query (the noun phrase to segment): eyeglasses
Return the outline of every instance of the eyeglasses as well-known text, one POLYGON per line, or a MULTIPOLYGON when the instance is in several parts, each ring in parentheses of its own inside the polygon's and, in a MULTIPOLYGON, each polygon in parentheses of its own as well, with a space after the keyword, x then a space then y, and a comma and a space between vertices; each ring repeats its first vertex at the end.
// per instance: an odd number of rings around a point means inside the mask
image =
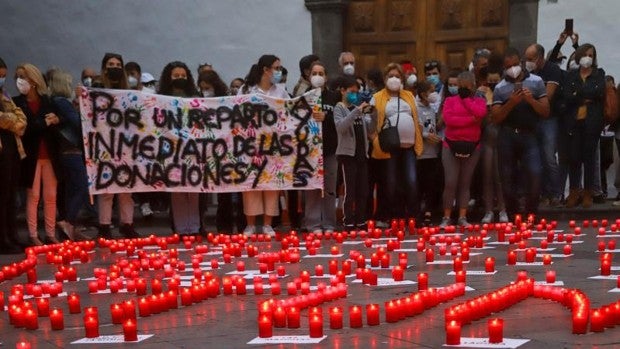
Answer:
POLYGON ((439 67, 439 62, 435 60, 431 61, 429 61, 424 64, 424 68, 427 70, 433 69, 439 67))

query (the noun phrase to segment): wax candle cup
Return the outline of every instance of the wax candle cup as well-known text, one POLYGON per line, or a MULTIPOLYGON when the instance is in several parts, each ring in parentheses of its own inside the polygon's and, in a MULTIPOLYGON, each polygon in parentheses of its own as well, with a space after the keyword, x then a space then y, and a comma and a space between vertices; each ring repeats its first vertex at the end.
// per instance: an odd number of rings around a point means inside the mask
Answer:
POLYGON ((457 321, 453 320, 446 324, 446 344, 449 345, 458 345, 460 344, 461 332, 461 324, 457 321))
POLYGON ((504 324, 503 319, 495 318, 496 319, 492 319, 488 320, 489 343, 499 343, 503 342, 503 326, 504 324))

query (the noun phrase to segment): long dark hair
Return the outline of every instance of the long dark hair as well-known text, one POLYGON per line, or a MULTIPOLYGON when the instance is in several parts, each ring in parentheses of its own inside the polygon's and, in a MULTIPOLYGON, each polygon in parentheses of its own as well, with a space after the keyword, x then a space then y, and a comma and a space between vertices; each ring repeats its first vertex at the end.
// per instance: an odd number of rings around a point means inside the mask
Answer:
POLYGON ((198 86, 203 81, 213 86, 214 92, 214 96, 219 97, 228 95, 228 88, 226 84, 222 80, 216 71, 212 70, 201 72, 198 78, 198 86))
POLYGON ((260 81, 262 77, 264 72, 264 68, 271 68, 274 62, 281 60, 276 56, 271 54, 267 54, 260 57, 257 63, 252 66, 249 72, 245 78, 245 82, 243 88, 243 93, 247 93, 250 87, 257 85, 260 81))
POLYGON ((186 73, 188 81, 184 90, 184 96, 189 97, 197 96, 198 92, 196 86, 195 81, 192 75, 191 71, 185 63, 179 61, 175 61, 167 64, 164 68, 160 76, 159 87, 158 93, 164 95, 172 95, 173 91, 171 73, 173 69, 178 68, 183 68, 186 73))
POLYGON ((112 82, 108 79, 106 65, 109 60, 113 58, 120 60, 121 66, 120 68, 123 69, 124 63, 123 59, 121 55, 116 53, 106 53, 102 59, 101 68, 101 76, 102 82, 105 88, 112 88, 127 89, 129 88, 126 75, 123 70, 123 73, 121 79, 117 85, 113 86, 112 82))
POLYGON ((598 66, 597 63, 597 54, 595 46, 589 43, 586 43, 578 47, 574 53, 574 59, 577 64, 579 64, 581 58, 585 56, 586 52, 590 49, 594 50, 593 51, 593 60, 592 67, 595 71, 598 66))

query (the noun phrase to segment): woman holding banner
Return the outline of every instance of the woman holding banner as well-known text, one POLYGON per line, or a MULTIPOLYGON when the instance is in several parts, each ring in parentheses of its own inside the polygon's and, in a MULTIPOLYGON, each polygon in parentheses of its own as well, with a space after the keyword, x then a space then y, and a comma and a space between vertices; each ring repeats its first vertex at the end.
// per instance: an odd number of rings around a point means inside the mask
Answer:
MULTIPOLYGON (((199 193, 179 192, 173 192, 171 195, 171 207, 174 231, 179 234, 186 235, 199 233, 201 226, 201 218, 199 210, 199 193)), ((158 94, 179 97, 195 97, 199 95, 196 85, 190 70, 184 62, 174 61, 165 66, 160 76, 160 82, 158 94)))
MULTIPOLYGON (((106 53, 102 61, 101 68, 101 75, 104 88, 113 89, 129 89, 127 78, 123 69, 124 65, 123 59, 121 55, 113 53, 106 53)), ((134 211, 134 202, 131 193, 117 193, 120 216, 120 233, 127 238, 135 238, 140 236, 135 230, 133 225, 134 211)), ((112 238, 110 228, 112 221, 112 210, 114 194, 100 194, 98 198, 99 220, 99 236, 108 239, 112 238)))
POLYGON ((26 208, 27 222, 30 238, 30 244, 34 246, 44 245, 39 237, 37 226, 38 219, 37 214, 40 197, 42 192, 45 221, 46 243, 59 243, 55 235, 56 219, 57 180, 60 169, 57 129, 59 118, 55 113, 50 100, 47 95, 47 86, 39 69, 31 64, 22 64, 16 70, 16 84, 20 94, 12 99, 15 103, 26 115, 28 124, 23 139, 26 156, 22 162, 22 185, 27 188, 27 199, 26 208))
MULTIPOLYGON (((239 93, 244 94, 259 93, 272 97, 285 99, 290 97, 285 89, 279 84, 282 77, 282 66, 279 58, 274 55, 263 55, 251 68, 239 93)), ((263 224, 262 233, 275 237, 275 231, 271 225, 273 217, 279 215, 278 202, 279 192, 272 190, 266 190, 264 191, 249 191, 243 192, 243 200, 244 212, 248 223, 244 231, 245 235, 250 236, 256 233, 256 216, 263 214, 263 224)))

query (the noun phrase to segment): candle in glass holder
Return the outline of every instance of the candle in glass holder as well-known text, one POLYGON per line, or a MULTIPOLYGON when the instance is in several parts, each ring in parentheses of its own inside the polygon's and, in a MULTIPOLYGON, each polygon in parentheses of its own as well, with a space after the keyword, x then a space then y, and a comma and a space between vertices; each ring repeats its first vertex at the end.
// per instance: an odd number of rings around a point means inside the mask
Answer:
POLYGON ((543 257, 543 264, 546 265, 550 265, 552 261, 552 258, 550 254, 544 254, 543 257))
POLYGON ((50 313, 50 317, 51 329, 54 330, 63 330, 64 328, 64 319, 62 309, 56 308, 54 308, 50 313))
POLYGON ((111 319, 113 324, 122 324, 124 317, 124 311, 123 307, 119 304, 112 304, 110 305, 111 319))
MULTIPOLYGON (((142 317, 147 317, 151 315, 150 305, 150 301, 145 297, 141 297, 138 302, 138 306, 139 316, 142 317)), ((191 294, 190 292, 190 298, 189 303, 191 306, 191 294)), ((182 295, 182 302, 183 300, 183 293, 182 295)), ((187 304, 183 304, 184 306, 187 304)))
POLYGON ((323 320, 322 315, 318 314, 315 313, 310 316, 309 321, 309 328, 310 338, 319 338, 323 336, 323 320))
POLYGON ((455 282, 458 283, 466 283, 466 271, 464 270, 460 270, 455 273, 455 282))
POLYGON ((604 325, 605 323, 603 313, 598 309, 596 309, 591 312, 590 321, 590 331, 593 332, 603 332, 604 330, 604 325))
POLYGON ((549 270, 547 271, 546 272, 546 283, 553 284, 556 282, 556 272, 553 270, 549 270))
POLYGON ((25 312, 24 317, 25 321, 24 324, 26 329, 30 330, 34 330, 38 329, 38 320, 37 313, 32 309, 27 309, 25 312))
POLYGON ((497 318, 493 319, 488 320, 489 343, 499 343, 503 342, 503 319, 497 318))
POLYGON ((69 295, 67 299, 68 299, 69 313, 72 314, 77 314, 81 312, 80 297, 78 294, 73 293, 69 295))
MULTIPOLYGON (((49 316, 49 312, 50 308, 49 303, 49 299, 45 298, 40 298, 36 300, 37 310, 37 312, 39 317, 45 317, 49 316)), ((4 306, 3 304, 2 307, 4 306)))
POLYGON ((375 326, 380 324, 379 305, 377 304, 367 304, 366 307, 367 324, 370 326, 375 326))
POLYGON ((428 274, 426 273, 418 273, 417 277, 418 285, 418 291, 428 290, 428 274))
POLYGON ((138 340, 137 329, 137 325, 134 319, 127 319, 127 320, 123 322, 123 327, 124 341, 127 342, 136 341, 138 340))
POLYGON ((329 309, 330 325, 330 329, 339 329, 343 328, 343 312, 341 307, 330 307, 329 309))
POLYGON ((460 344, 461 332, 461 326, 460 322, 453 320, 450 321, 450 322, 446 324, 446 344, 449 345, 458 345, 460 344))
POLYGON ((285 309, 281 306, 277 306, 273 313, 273 323, 274 327, 278 328, 282 328, 286 327, 286 313, 285 309))
POLYGON ((425 254, 426 258, 426 262, 429 263, 434 261, 434 252, 432 248, 427 248, 425 254))
POLYGON ((404 272, 403 268, 399 266, 395 266, 392 270, 392 276, 395 282, 396 281, 403 281, 404 279, 404 272))
POLYGON ((31 349, 31 344, 28 342, 20 342, 16 344, 16 349, 31 349))
POLYGON ((486 273, 490 273, 494 272, 495 264, 495 259, 492 257, 487 257, 485 260, 485 271, 486 273))
POLYGON ((288 326, 288 328, 294 329, 295 328, 299 328, 300 326, 300 312, 298 308, 296 307, 289 307, 286 311, 286 319, 288 326))
POLYGON ((362 317, 362 311, 360 306, 355 305, 349 307, 349 326, 352 328, 359 328, 363 326, 362 317))
POLYGON ((273 336, 272 321, 271 317, 268 315, 264 314, 259 316, 258 322, 259 332, 259 337, 262 338, 268 338, 273 336))
POLYGON ((93 316, 86 316, 84 320, 85 332, 86 338, 94 338, 99 337, 99 324, 97 318, 93 316))

